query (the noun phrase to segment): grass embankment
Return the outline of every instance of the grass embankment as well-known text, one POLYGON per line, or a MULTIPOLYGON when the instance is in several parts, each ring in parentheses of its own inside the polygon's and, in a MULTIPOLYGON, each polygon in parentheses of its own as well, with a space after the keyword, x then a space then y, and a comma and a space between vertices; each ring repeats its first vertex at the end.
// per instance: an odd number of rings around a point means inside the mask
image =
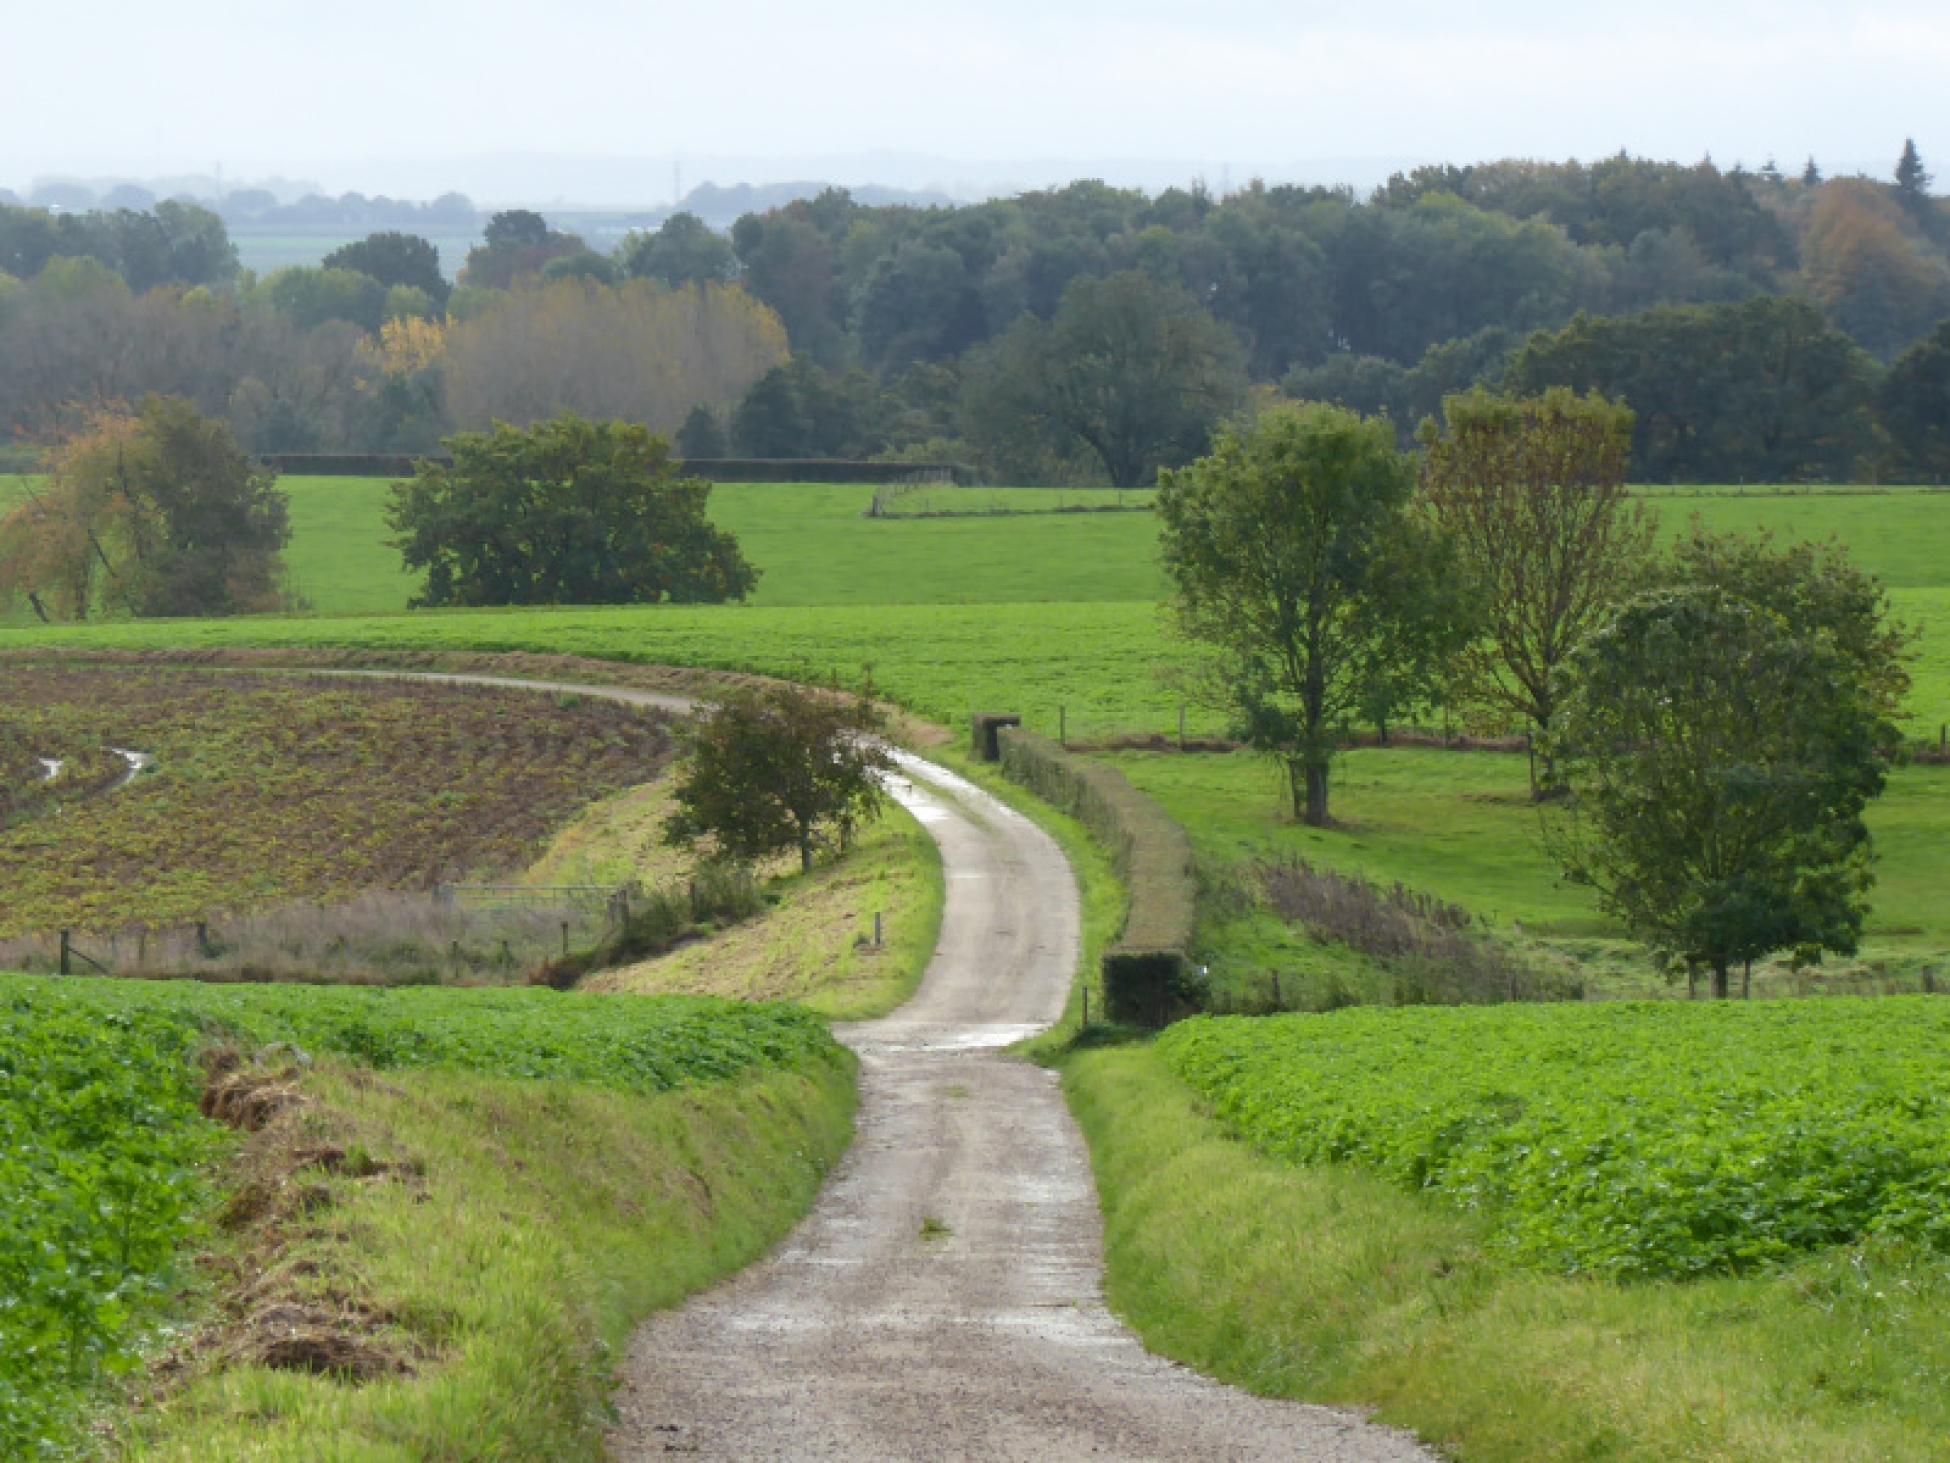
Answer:
POLYGON ((0 664, 0 742, 79 766, 92 766, 118 747, 150 754, 154 766, 125 788, 91 787, 89 796, 33 799, 38 783, 0 789, 0 810, 14 792, 21 804, 0 830, 0 936, 49 929, 110 929, 191 921, 283 901, 324 902, 378 889, 425 890, 436 881, 520 868, 548 834, 593 796, 656 777, 673 752, 667 717, 631 707, 400 681, 304 680, 181 669, 0 664))
POLYGON ((1065 1088, 1089 1140, 1106 1219, 1108 1298, 1154 1350, 1262 1394, 1367 1407, 1471 1463, 1529 1463, 1533 1460, 1850 1460, 1944 1456, 1950 1435, 1950 1265, 1912 1245, 1888 1240, 1829 1251, 1778 1269, 1674 1284, 1556 1277, 1520 1267, 1494 1243, 1490 1225, 1345 1165, 1301 1167, 1266 1157, 1205 1113, 1204 1101, 1171 1073, 1155 1046, 1073 1052, 1064 1063, 1065 1088))
POLYGON ((879 820, 862 830, 845 857, 817 863, 811 873, 775 872, 766 884, 767 907, 761 914, 653 959, 591 975, 580 988, 593 991, 654 994, 679 992, 760 1001, 791 1000, 833 1020, 862 1020, 886 1014, 912 995, 934 950, 943 905, 944 885, 938 847, 911 815, 890 803, 879 820), (882 941, 873 941, 877 915, 882 941))
MULTIPOLYGON (((1134 752, 1112 754, 1116 766, 1190 830, 1198 856, 1209 868, 1248 874, 1256 864, 1287 859, 1427 892, 1473 913, 1495 936, 1542 949, 1569 964, 1605 994, 1650 993, 1665 987, 1640 954, 1601 918, 1589 893, 1563 883, 1541 844, 1539 812, 1528 796, 1524 760, 1516 755, 1398 748, 1354 750, 1336 762, 1332 830, 1312 829, 1292 820, 1276 768, 1249 754, 1204 755, 1134 752)), ((1935 967, 1950 985, 1950 910, 1942 902, 1942 830, 1950 825, 1950 768, 1915 766, 1894 770, 1888 791, 1868 812, 1880 859, 1863 954, 1798 978, 1778 963, 1756 968, 1758 991, 1818 989, 1823 981, 1886 983, 1914 988, 1924 967, 1935 967)), ((1210 910, 1201 934, 1219 989, 1258 991, 1278 970, 1287 1005, 1306 1008, 1336 982, 1360 984, 1368 963, 1342 946, 1322 946, 1263 908, 1221 904, 1210 910)))
POLYGON ((29 1185, 40 1202, 7 1206, 0 1230, 8 1293, 31 1299, 0 1316, 0 1440, 74 1437, 79 1399, 133 1359, 133 1347, 182 1278, 185 1247, 208 1235, 192 1319, 139 1409, 110 1418, 128 1456, 164 1458, 598 1457, 611 1351, 642 1317, 750 1261, 802 1215, 850 1134, 853 1062, 807 1012, 695 1000, 623 1000, 542 992, 364 991, 0 978, 0 1036, 17 1035, 28 1075, 0 1094, 0 1129, 19 1118, 36 1142, 6 1145, 11 1193, 29 1185), (202 1070, 195 1057, 213 1044, 260 1055, 202 1070), (198 1114, 199 1103, 250 1132, 244 1139, 198 1114), (74 1365, 76 1324, 93 1336, 74 1365), (12 1271, 47 1280, 37 1292, 12 1271))

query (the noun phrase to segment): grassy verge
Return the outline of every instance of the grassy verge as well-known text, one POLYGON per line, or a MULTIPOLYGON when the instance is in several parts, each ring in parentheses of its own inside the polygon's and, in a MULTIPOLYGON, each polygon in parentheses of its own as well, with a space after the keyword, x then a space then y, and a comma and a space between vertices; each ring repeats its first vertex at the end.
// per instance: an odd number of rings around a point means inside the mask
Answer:
POLYGON ((215 1320, 191 1344, 185 1378, 133 1417, 123 1442, 126 1457, 163 1460, 258 1459, 599 1458, 614 1353, 642 1318, 754 1260, 805 1212, 850 1135, 851 1065, 837 1062, 654 1096, 568 1083, 524 1084, 472 1073, 432 1072, 382 1082, 349 1068, 318 1072, 302 1081, 305 1103, 256 1136, 244 1155, 270 1208, 238 1231, 218 1263, 227 1273, 215 1320), (320 1153, 360 1155, 326 1172, 309 1156, 320 1153))
POLYGON ((555 1457, 593 1454, 604 1386, 602 1351, 643 1314, 747 1262, 802 1215, 849 1137, 854 1063, 816 1017, 795 1008, 691 999, 623 1000, 535 991, 373 990, 0 976, 0 1296, 0 1456, 57 1456, 73 1441, 83 1401, 137 1362, 156 1321, 181 1293, 185 1261, 218 1235, 202 1322, 150 1378, 152 1397, 121 1419, 141 1445, 170 1457, 555 1457))
POLYGON ((1066 1091, 1089 1140, 1106 1221, 1108 1298, 1153 1350, 1265 1395, 1368 1407, 1465 1460, 1851 1460, 1944 1457, 1950 1439, 1950 1265, 1895 1243, 1840 1250, 1765 1274, 1678 1284, 1630 1286, 1536 1275, 1493 1257, 1478 1226, 1357 1171, 1282 1165, 1229 1138, 1148 1046, 1073 1052, 1063 1063, 1066 1091))
POLYGON ((590 976, 582 985, 586 990, 646 994, 687 993, 755 1000, 791 1000, 834 1020, 862 1020, 885 1014, 910 997, 926 967, 938 935, 944 892, 939 849, 911 815, 891 804, 882 819, 866 830, 844 859, 818 864, 810 874, 791 873, 773 879, 766 892, 772 905, 766 913, 651 960, 590 976), (872 942, 876 915, 881 921, 882 944, 872 942))

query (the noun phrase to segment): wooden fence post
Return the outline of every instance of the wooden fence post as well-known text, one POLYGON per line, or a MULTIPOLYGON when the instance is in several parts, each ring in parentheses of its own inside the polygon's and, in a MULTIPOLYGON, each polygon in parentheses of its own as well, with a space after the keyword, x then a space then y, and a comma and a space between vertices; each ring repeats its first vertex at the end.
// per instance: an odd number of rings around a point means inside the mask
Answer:
POLYGON ((64 929, 60 932, 59 955, 59 973, 64 976, 71 974, 71 931, 64 929))

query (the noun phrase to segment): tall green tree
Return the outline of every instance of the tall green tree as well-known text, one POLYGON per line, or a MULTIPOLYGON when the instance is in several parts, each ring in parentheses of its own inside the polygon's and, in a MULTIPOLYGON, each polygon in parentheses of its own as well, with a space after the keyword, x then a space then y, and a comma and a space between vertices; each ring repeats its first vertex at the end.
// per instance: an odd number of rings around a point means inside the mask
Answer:
POLYGON ((1329 772, 1343 720, 1387 699, 1399 713, 1433 686, 1440 667, 1472 631, 1451 548, 1412 508, 1416 475, 1413 460, 1397 450, 1390 425, 1323 404, 1268 410, 1254 425, 1221 429, 1210 456, 1160 476, 1158 502, 1164 563, 1177 591, 1175 609, 1184 632, 1208 649, 1207 685, 1232 714, 1245 742, 1279 761, 1286 773, 1294 814, 1315 827, 1329 823, 1329 772))
POLYGON ((1184 292, 1133 271, 1071 283, 1051 323, 1024 316, 971 369, 968 427, 977 441, 1024 436, 1046 440, 1059 454, 1081 447, 1094 455, 1115 487, 1134 487, 1149 483, 1159 468, 1188 461, 1203 451, 1217 422, 1243 399, 1244 380, 1238 341, 1184 292))
POLYGON ((1556 385, 1626 400, 1636 413, 1632 475, 1636 481, 1703 482, 1847 480, 1873 440, 1870 412, 1876 365, 1807 300, 1780 297, 1729 305, 1654 309, 1626 318, 1578 317, 1559 332, 1535 334, 1514 354, 1504 388, 1531 395, 1556 385))
POLYGON ((377 232, 334 250, 321 261, 321 268, 350 270, 368 276, 387 288, 406 287, 421 290, 438 306, 443 307, 452 289, 441 270, 437 247, 422 237, 398 231, 377 232))
POLYGON ((486 433, 463 433, 446 440, 452 466, 423 461, 412 481, 396 484, 386 514, 407 568, 427 574, 415 606, 717 602, 745 598, 758 578, 730 534, 712 525, 706 514, 710 483, 675 475, 666 441, 635 422, 591 422, 566 413, 523 431, 503 424, 486 433))
POLYGON ((676 439, 676 448, 685 459, 720 458, 726 456, 726 443, 723 428, 716 413, 709 407, 700 403, 691 410, 679 430, 676 439))
POLYGON ((1674 588, 1710 588, 1777 617, 1801 636, 1816 638, 1842 657, 1852 679, 1881 719, 1879 745, 1895 745, 1911 686, 1910 665, 1916 632, 1895 619, 1885 586, 1855 565, 1840 541, 1777 543, 1771 530, 1752 535, 1710 534, 1696 515, 1687 532, 1675 543, 1660 576, 1674 588))
POLYGON ((1888 432, 1897 457, 1897 471, 1940 482, 1950 477, 1950 321, 1945 321, 1896 360, 1879 385, 1876 403, 1880 420, 1888 432))
POLYGON ((1552 739, 1573 794, 1547 824, 1547 840, 1570 881, 1594 890, 1601 905, 1671 968, 1710 972, 1715 997, 1728 995, 1730 971, 1785 949, 1804 962, 1856 949, 1868 908, 1872 849, 1863 811, 1885 784, 1876 702, 1842 652, 1822 636, 1801 634, 1778 615, 1708 587, 1651 591, 1628 602, 1574 656, 1568 679, 1572 689, 1552 739))
MULTIPOLYGON (((1547 737, 1557 708, 1559 670, 1577 645, 1641 579, 1651 560, 1657 521, 1626 492, 1634 414, 1622 403, 1554 388, 1537 397, 1513 399, 1475 392, 1446 399, 1444 428, 1423 424, 1425 498, 1434 520, 1455 545, 1464 571, 1480 596, 1483 632, 1454 662, 1455 687, 1474 704, 1521 717, 1540 741, 1547 737)), ((1551 790, 1549 759, 1532 793, 1551 790)))
POLYGON ((669 216, 655 232, 629 234, 618 252, 619 263, 630 277, 653 279, 673 288, 729 282, 737 272, 737 259, 729 239, 714 231, 693 213, 681 211, 669 216))
POLYGON ((1906 138, 1894 174, 1897 191, 1905 202, 1913 205, 1926 200, 1932 176, 1925 168, 1913 138, 1906 138))
POLYGON ((701 716, 688 735, 688 757, 677 773, 673 794, 678 809, 664 826, 664 841, 677 846, 707 845, 714 856, 745 864, 787 850, 797 850, 803 871, 810 871, 819 844, 832 841, 843 852, 855 828, 877 813, 883 798, 883 780, 895 766, 881 737, 884 721, 868 694, 850 698, 788 684, 775 684, 762 689, 734 691, 701 716))

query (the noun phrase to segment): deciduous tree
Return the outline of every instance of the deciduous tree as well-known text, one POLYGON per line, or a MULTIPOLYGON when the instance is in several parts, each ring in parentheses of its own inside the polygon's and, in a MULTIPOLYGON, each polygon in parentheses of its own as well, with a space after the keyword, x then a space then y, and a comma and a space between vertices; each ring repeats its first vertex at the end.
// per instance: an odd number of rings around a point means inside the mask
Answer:
POLYGON ((746 597, 758 577, 729 533, 712 526, 705 512, 711 484, 675 475, 666 440, 631 422, 591 422, 567 413, 523 431, 502 423, 489 433, 464 433, 446 440, 452 466, 423 461, 413 480, 395 485, 387 515, 408 570, 425 570, 426 582, 413 604, 427 606, 716 602, 746 597))
POLYGON ((1594 889, 1601 906, 1673 968, 1711 972, 1714 995, 1728 994, 1730 970, 1785 949, 1802 961, 1855 950, 1867 911, 1872 846, 1863 811, 1884 785, 1876 701, 1844 654, 1823 636, 1801 634, 1777 614, 1708 587, 1656 590, 1630 600, 1575 653, 1569 675, 1571 691, 1552 737, 1573 796, 1547 822, 1547 840, 1570 881, 1594 889))
MULTIPOLYGON (((1556 388, 1536 397, 1513 399, 1475 392, 1446 399, 1444 429, 1429 420, 1423 426, 1425 497, 1434 520, 1455 545, 1463 571, 1480 597, 1483 633, 1454 662, 1456 686, 1470 702, 1521 717, 1539 738, 1549 732, 1556 706, 1558 670, 1616 601, 1637 587, 1651 556, 1657 523, 1625 490, 1634 416, 1625 405, 1556 388)), ((1549 762, 1534 794, 1550 790, 1549 762)))
POLYGON ((810 871, 816 850, 829 828, 843 851, 855 827, 876 814, 883 798, 883 779, 895 765, 879 735, 884 721, 868 695, 849 698, 784 683, 757 690, 736 690, 700 717, 689 735, 689 756, 676 777, 673 795, 678 807, 665 826, 665 842, 689 846, 707 842, 715 855, 744 863, 796 848, 804 871, 810 871))
POLYGON ((1068 289, 1048 326, 1030 316, 1018 321, 971 372, 969 427, 976 440, 1022 436, 1043 438, 1059 455, 1081 445, 1100 461, 1113 486, 1134 487, 1149 483, 1160 467, 1183 463, 1203 452, 1214 426, 1244 395, 1244 379, 1238 341, 1182 291, 1134 271, 1097 279, 1078 279, 1068 289))
POLYGON ((1897 454, 1897 470, 1939 482, 1950 476, 1950 321, 1944 322, 1895 361, 1879 386, 1877 401, 1879 413, 1897 454))
POLYGON ((323 268, 357 271, 387 287, 408 286, 425 292, 437 306, 444 306, 452 288, 441 271, 438 248, 422 237, 398 231, 387 231, 370 234, 364 239, 343 245, 320 261, 323 268))
POLYGON ((1251 746, 1278 759, 1286 772, 1295 815, 1318 827, 1329 822, 1329 768, 1338 744, 1338 723, 1386 698, 1398 713, 1426 693, 1443 661, 1470 633, 1449 544, 1410 509, 1416 481, 1413 461, 1396 449, 1390 425, 1323 404, 1270 409, 1253 426, 1222 429, 1209 456, 1160 478, 1158 502, 1164 563, 1177 589, 1176 611, 1185 633, 1210 649, 1209 684, 1251 746))
POLYGON ((289 537, 287 501, 271 473, 259 469, 238 446, 226 423, 204 419, 179 398, 150 397, 135 415, 100 412, 55 451, 49 482, 0 523, 0 593, 25 597, 43 618, 83 619, 99 611, 139 615, 220 615, 279 607, 282 550, 289 537))

